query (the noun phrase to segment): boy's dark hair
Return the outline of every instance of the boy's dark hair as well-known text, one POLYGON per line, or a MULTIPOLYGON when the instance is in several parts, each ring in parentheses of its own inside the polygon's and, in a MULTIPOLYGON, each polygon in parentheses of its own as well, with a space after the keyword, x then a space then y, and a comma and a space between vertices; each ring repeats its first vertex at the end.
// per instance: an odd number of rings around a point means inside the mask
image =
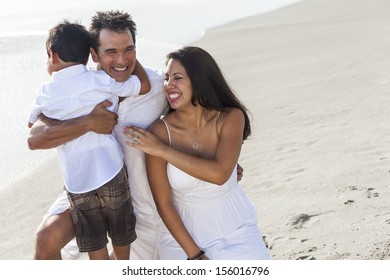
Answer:
POLYGON ((129 14, 125 12, 110 10, 112 11, 107 11, 103 12, 99 11, 91 19, 91 24, 89 29, 90 37, 90 44, 93 49, 97 52, 100 45, 99 39, 100 33, 102 29, 108 29, 108 30, 120 33, 129 30, 131 34, 135 46, 136 40, 136 25, 129 14))
POLYGON ((54 52, 58 54, 59 58, 65 62, 75 62, 85 64, 87 64, 90 52, 89 33, 86 28, 78 23, 71 23, 67 20, 64 20, 54 27, 49 30, 49 35, 46 41, 46 47, 48 51, 50 49, 54 52))

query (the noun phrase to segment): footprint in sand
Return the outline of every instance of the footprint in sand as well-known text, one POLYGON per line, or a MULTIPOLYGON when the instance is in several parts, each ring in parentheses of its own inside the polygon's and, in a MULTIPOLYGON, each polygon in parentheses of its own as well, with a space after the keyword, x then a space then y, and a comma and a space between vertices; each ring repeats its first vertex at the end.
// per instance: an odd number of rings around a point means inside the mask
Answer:
POLYGON ((367 191, 367 198, 378 197, 379 195, 379 193, 374 191, 376 189, 372 188, 368 188, 367 191))
POLYGON ((319 216, 319 214, 307 215, 309 214, 301 214, 291 219, 291 227, 295 229, 300 229, 314 217, 319 216))
POLYGON ((314 255, 316 253, 317 249, 317 247, 313 247, 297 252, 294 257, 296 261, 297 260, 316 260, 316 259, 314 255))
POLYGON ((315 260, 317 259, 313 256, 309 255, 304 255, 303 256, 299 256, 299 257, 295 259, 297 260, 315 260))
POLYGON ((356 192, 352 195, 355 199, 350 198, 351 199, 347 199, 344 203, 346 205, 350 205, 354 203, 356 198, 357 199, 359 199, 359 196, 360 198, 362 191, 363 193, 365 192, 366 193, 366 197, 369 198, 378 197, 379 195, 379 193, 375 191, 375 188, 370 188, 372 187, 367 188, 355 186, 347 186, 349 187, 345 187, 339 192, 351 194, 350 191, 356 192))

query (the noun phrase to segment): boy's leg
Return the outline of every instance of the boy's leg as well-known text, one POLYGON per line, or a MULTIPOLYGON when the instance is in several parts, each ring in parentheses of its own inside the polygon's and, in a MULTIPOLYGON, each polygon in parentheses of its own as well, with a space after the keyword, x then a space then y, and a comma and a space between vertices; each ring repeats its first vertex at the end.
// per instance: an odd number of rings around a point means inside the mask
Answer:
POLYGON ((69 209, 62 213, 51 216, 44 220, 40 225, 37 231, 36 240, 35 254, 34 259, 49 260, 62 259, 61 254, 61 249, 69 242, 74 238, 75 234, 71 217, 69 209))
POLYGON ((115 254, 115 259, 118 260, 129 260, 130 256, 130 243, 129 245, 119 246, 117 246, 113 245, 113 250, 115 254))
POLYGON ((107 247, 104 247, 104 248, 97 250, 89 252, 88 253, 90 260, 109 260, 109 256, 108 252, 107 247))
POLYGON ((109 182, 97 190, 100 196, 102 203, 107 206, 104 208, 107 225, 108 235, 110 236, 115 257, 118 260, 129 260, 130 256, 130 245, 137 237, 135 230, 136 220, 132 203, 126 168, 124 166, 121 171, 109 182))

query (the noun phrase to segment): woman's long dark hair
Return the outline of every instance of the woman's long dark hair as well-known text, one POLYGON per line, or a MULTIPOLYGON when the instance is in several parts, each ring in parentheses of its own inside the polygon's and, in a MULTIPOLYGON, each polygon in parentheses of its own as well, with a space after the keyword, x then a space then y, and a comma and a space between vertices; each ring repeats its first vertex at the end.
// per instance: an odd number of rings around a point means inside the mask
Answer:
POLYGON ((239 100, 235 95, 229 86, 216 62, 210 54, 199 47, 188 46, 173 52, 172 52, 167 55, 167 60, 172 59, 179 61, 185 69, 192 85, 192 104, 195 106, 199 105, 208 109, 212 109, 223 112, 225 107, 234 107, 240 109, 243 113, 245 117, 245 123, 243 135, 244 141, 251 133, 250 121, 247 113, 247 109, 239 100))

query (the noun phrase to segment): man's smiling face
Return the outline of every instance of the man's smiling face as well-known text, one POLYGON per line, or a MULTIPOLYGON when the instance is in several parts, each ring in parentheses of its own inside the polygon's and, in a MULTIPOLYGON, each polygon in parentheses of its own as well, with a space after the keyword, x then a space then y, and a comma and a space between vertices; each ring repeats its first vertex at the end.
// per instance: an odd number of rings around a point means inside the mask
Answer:
POLYGON ((121 32, 117 32, 106 29, 102 29, 100 33, 99 40, 100 44, 98 48, 98 54, 92 48, 91 52, 94 62, 98 64, 98 69, 103 70, 118 82, 123 82, 129 79, 134 70, 136 62, 136 52, 134 43, 130 31, 121 32))

